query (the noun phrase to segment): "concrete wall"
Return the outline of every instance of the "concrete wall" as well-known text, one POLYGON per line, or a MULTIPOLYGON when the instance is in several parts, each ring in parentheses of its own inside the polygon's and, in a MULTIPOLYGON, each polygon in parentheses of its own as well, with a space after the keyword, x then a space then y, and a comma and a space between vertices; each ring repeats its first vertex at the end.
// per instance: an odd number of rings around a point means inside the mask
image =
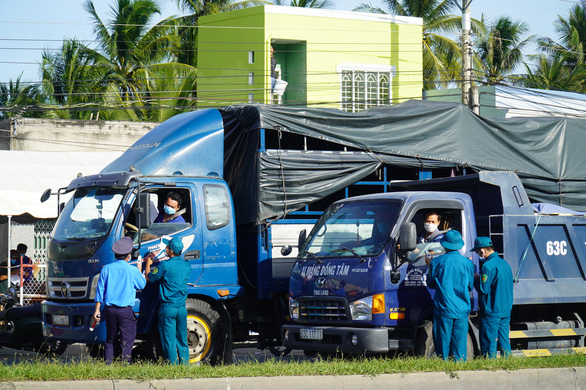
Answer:
MULTIPOLYGON (((70 151, 104 152, 109 151, 124 151, 143 135, 144 135, 159 123, 145 122, 95 121, 69 120, 35 119, 23 118, 16 121, 12 138, 12 149, 6 141, 5 137, 0 137, 0 150, 39 151, 57 152, 70 151)), ((0 126, 4 125, 10 121, 1 121, 0 126)), ((1 134, 6 134, 2 126, 0 128, 1 134)))

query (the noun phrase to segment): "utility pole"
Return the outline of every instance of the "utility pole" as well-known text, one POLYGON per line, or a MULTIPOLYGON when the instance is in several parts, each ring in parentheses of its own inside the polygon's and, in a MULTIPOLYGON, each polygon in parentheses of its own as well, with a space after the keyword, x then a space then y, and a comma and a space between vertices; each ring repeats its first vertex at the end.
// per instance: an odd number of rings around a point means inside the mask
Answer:
POLYGON ((473 79, 472 51, 471 34, 471 15, 470 6, 473 0, 462 0, 462 104, 478 114, 479 110, 476 97, 473 91, 472 81, 473 79))

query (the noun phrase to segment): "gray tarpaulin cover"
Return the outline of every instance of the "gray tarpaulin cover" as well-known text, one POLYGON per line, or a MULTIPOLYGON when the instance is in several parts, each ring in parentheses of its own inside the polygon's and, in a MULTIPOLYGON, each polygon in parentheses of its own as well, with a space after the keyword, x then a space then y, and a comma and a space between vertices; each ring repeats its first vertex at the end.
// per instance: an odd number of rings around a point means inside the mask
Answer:
POLYGON ((231 187, 235 202, 252 206, 236 208, 241 211, 237 216, 238 223, 259 222, 267 218, 280 217, 337 191, 371 174, 384 162, 392 167, 433 168, 465 167, 474 171, 485 170, 508 170, 516 172, 523 182, 532 201, 557 204, 580 211, 586 211, 586 156, 583 145, 586 141, 586 120, 555 117, 496 119, 479 117, 460 104, 428 101, 410 101, 394 106, 377 108, 357 113, 349 113, 334 109, 296 108, 262 105, 237 105, 221 109, 225 128, 225 177, 231 187), (289 150, 268 150, 259 152, 259 133, 260 128, 295 133, 358 149, 363 152, 325 152, 289 150))

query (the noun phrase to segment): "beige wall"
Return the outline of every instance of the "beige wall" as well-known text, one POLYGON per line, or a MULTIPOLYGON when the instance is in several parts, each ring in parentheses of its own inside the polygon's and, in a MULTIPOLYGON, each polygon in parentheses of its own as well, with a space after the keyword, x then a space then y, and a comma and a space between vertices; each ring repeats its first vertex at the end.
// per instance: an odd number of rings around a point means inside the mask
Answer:
POLYGON ((151 122, 90 121, 71 120, 34 119, 24 118, 18 120, 10 138, 10 120, 0 121, 0 150, 37 151, 48 151, 52 152, 69 151, 86 151, 90 152, 123 151, 158 124, 151 122))

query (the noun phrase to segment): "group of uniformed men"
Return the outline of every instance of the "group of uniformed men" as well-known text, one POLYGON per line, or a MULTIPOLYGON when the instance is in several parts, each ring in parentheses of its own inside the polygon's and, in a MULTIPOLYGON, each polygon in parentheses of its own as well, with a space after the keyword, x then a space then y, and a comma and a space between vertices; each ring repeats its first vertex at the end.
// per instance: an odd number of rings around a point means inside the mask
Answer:
POLYGON ((468 317, 471 310, 470 293, 475 286, 479 294, 480 344, 481 354, 489 358, 497 358, 497 343, 503 356, 509 356, 511 352, 509 333, 510 318, 513 302, 513 279, 511 267, 496 253, 491 238, 481 236, 477 237, 471 252, 476 252, 482 262, 480 274, 476 274, 472 261, 458 252, 465 246, 461 234, 456 230, 449 230, 443 234, 432 234, 438 232, 439 216, 438 212, 429 212, 425 217, 425 233, 419 240, 423 242, 440 242, 446 253, 434 258, 427 256, 428 272, 427 285, 435 290, 433 305, 433 338, 436 354, 447 361, 450 356, 457 360, 467 360, 468 317))

